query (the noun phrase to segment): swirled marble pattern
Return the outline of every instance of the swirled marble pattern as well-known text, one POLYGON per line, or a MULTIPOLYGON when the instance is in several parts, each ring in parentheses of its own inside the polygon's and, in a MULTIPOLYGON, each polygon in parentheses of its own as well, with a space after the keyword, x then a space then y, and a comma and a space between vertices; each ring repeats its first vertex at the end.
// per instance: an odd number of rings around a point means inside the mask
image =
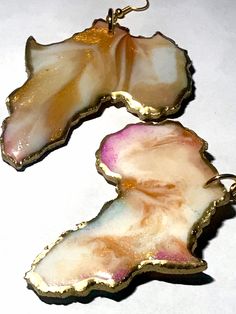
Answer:
POLYGON ((3 124, 2 145, 3 159, 18 169, 37 160, 47 151, 63 144, 67 138, 70 128, 77 123, 80 119, 97 111, 101 105, 108 101, 115 103, 123 103, 129 111, 138 115, 143 119, 154 119, 173 113, 178 110, 181 102, 191 91, 191 77, 189 70, 191 63, 185 51, 181 49, 171 40, 159 33, 150 38, 138 37, 131 36, 127 29, 117 26, 114 35, 107 32, 107 23, 101 20, 94 22, 93 26, 81 33, 76 34, 63 42, 46 46, 38 44, 32 37, 28 39, 26 50, 26 62, 29 78, 25 84, 10 95, 7 102, 10 114, 3 124))

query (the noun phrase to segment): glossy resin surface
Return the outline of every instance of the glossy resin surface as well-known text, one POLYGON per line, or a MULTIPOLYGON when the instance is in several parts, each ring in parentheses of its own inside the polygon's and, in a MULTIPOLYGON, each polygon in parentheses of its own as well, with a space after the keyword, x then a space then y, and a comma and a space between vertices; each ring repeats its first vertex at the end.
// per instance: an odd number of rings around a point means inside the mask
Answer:
POLYGON ((131 36, 127 29, 117 26, 113 35, 107 32, 107 23, 102 20, 94 21, 93 26, 81 33, 76 34, 63 42, 46 46, 38 44, 32 37, 28 39, 26 50, 26 63, 29 77, 26 83, 10 95, 7 102, 10 114, 3 124, 2 145, 3 159, 18 169, 37 160, 47 151, 63 144, 66 140, 70 128, 78 123, 80 119, 97 111, 101 105, 106 103, 121 104, 125 105, 129 111, 136 114, 142 119, 157 119, 177 111, 183 98, 189 95, 191 90, 191 76, 189 70, 191 63, 185 51, 181 49, 171 40, 159 33, 150 38, 138 37, 131 36))
POLYGON ((65 297, 76 294, 82 296, 88 294, 91 289, 100 289, 115 292, 125 287, 133 276, 138 273, 150 270, 168 274, 195 273, 203 271, 206 267, 206 262, 194 256, 193 252, 196 245, 196 241, 204 226, 209 223, 211 215, 215 213, 215 207, 224 203, 225 191, 221 184, 216 184, 206 189, 204 186, 208 179, 218 173, 203 155, 207 144, 195 134, 178 123, 168 121, 161 124, 142 124, 130 125, 119 132, 108 136, 104 139, 97 154, 97 167, 104 177, 118 186, 118 198, 106 204, 98 216, 90 222, 81 224, 73 231, 69 231, 64 234, 52 245, 46 248, 35 260, 30 271, 25 275, 28 282, 40 295, 65 297))

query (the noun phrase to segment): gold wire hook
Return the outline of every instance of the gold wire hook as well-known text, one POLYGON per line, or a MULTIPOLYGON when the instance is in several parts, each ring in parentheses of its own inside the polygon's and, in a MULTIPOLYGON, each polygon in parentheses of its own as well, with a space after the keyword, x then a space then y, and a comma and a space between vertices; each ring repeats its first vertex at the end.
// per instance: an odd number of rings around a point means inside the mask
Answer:
POLYGON ((149 0, 146 0, 146 5, 145 5, 141 7, 126 6, 125 8, 121 9, 119 8, 114 11, 114 10, 110 8, 106 19, 108 23, 108 30, 110 33, 114 33, 114 28, 116 24, 118 19, 122 19, 129 13, 133 11, 143 11, 147 10, 150 6, 150 4, 149 0))
POLYGON ((210 179, 209 179, 205 185, 206 188, 212 184, 213 184, 222 180, 229 179, 234 181, 234 182, 231 186, 228 192, 229 203, 230 202, 236 202, 236 175, 230 174, 219 174, 221 175, 217 175, 210 179))

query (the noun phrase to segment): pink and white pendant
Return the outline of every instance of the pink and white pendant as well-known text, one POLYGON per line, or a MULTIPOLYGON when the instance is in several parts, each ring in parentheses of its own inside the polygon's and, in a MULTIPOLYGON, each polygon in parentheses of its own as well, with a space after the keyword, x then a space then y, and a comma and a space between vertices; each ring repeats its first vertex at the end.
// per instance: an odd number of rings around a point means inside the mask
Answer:
POLYGON ((194 250, 197 244, 197 240, 203 229, 210 221, 211 216, 215 213, 216 207, 228 202, 225 189, 221 183, 216 183, 206 189, 204 184, 218 173, 206 158, 204 154, 208 144, 193 132, 185 128, 179 123, 169 121, 159 124, 137 124, 129 125, 122 130, 105 138, 102 143, 97 153, 97 169, 109 182, 117 184, 118 198, 106 204, 97 217, 88 223, 83 223, 74 230, 62 234, 57 241, 45 249, 34 261, 31 269, 26 275, 27 283, 40 295, 54 297, 67 297, 72 295, 85 296, 93 289, 116 292, 124 288, 136 274, 149 271, 172 274, 188 274, 201 272, 207 268, 207 263, 194 255, 194 250))

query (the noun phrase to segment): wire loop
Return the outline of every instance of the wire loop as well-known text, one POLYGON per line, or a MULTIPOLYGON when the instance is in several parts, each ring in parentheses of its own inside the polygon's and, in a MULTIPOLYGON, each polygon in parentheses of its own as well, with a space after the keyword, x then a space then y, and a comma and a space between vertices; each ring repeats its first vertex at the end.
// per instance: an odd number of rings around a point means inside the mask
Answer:
POLYGON ((230 174, 220 174, 215 176, 206 182, 205 187, 207 187, 213 184, 222 180, 229 179, 234 181, 234 182, 229 189, 228 194, 229 198, 229 202, 236 202, 236 175, 230 174))

